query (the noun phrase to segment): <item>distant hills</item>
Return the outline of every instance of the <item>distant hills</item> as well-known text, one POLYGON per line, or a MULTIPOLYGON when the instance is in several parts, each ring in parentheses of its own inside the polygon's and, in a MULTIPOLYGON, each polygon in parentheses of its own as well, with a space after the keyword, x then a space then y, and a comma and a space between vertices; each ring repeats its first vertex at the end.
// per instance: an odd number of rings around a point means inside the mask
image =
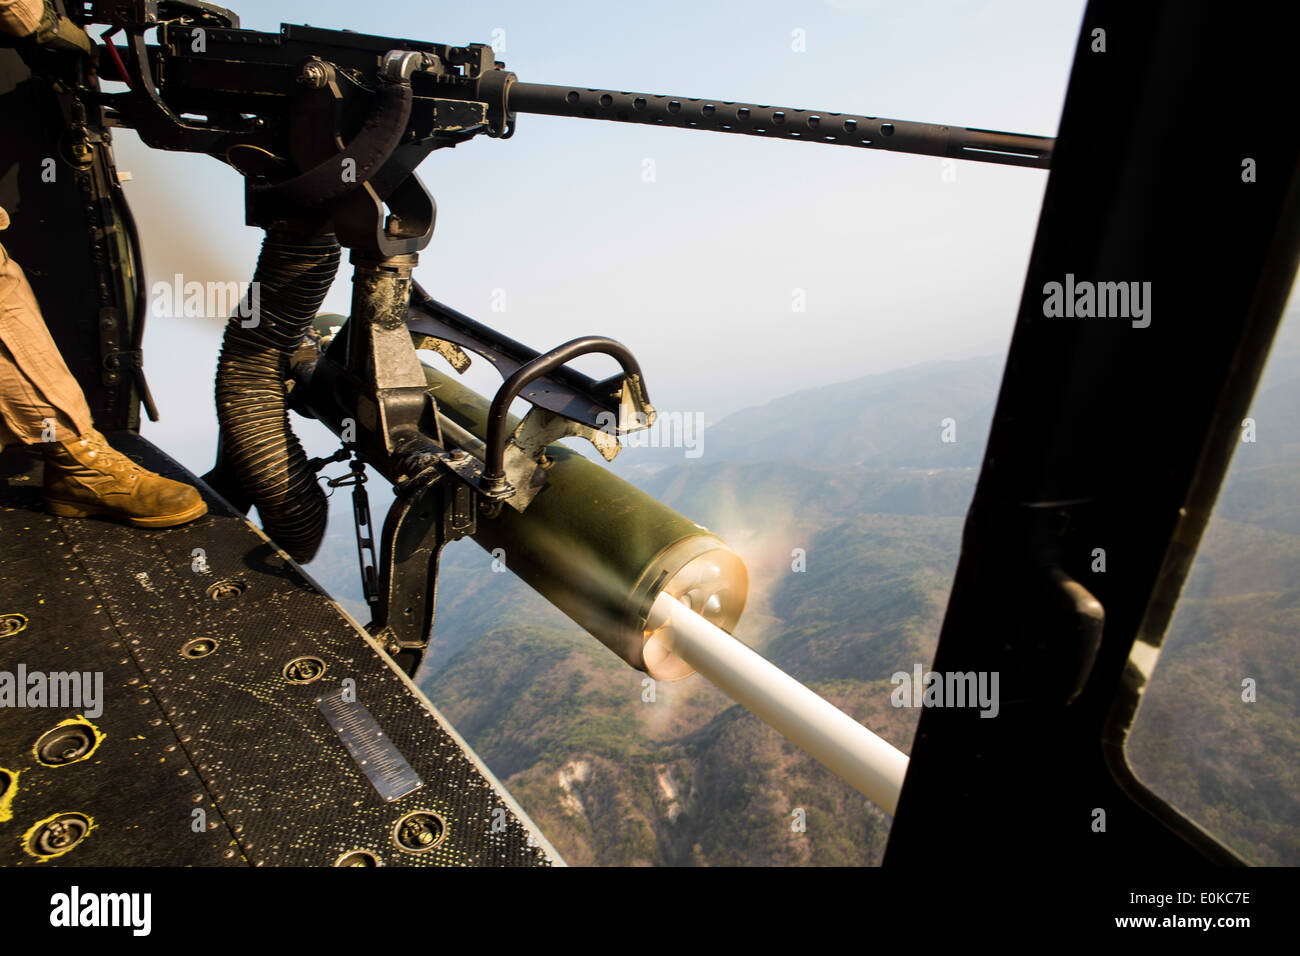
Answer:
POLYGON ((1300 535, 1217 519, 1210 523, 1131 733, 1128 753, 1137 777, 1251 862, 1269 865, 1300 865, 1300 693, 1300 657, 1295 646, 1300 632, 1300 535), (1255 680, 1257 702, 1242 701, 1242 680, 1255 680))
POLYGON ((706 430, 703 460, 800 462, 821 466, 864 466, 874 469, 909 468, 978 467, 982 460, 1004 362, 1002 358, 981 358, 959 361, 939 361, 794 393, 761 406, 734 413, 706 430), (943 419, 953 419, 953 441, 940 441, 943 419))
POLYGON ((1269 865, 1300 865, 1300 605, 1300 315, 1292 314, 1281 330, 1249 414, 1255 421, 1255 442, 1240 442, 1163 646, 1158 666, 1133 725, 1127 752, 1139 778, 1251 862, 1269 865), (1256 681, 1257 702, 1242 701, 1242 680, 1256 681))

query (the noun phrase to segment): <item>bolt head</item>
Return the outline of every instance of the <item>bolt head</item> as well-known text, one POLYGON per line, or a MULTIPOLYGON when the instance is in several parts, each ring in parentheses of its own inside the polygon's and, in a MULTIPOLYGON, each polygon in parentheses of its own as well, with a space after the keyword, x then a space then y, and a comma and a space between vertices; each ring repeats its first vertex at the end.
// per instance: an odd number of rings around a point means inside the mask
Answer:
POLYGON ((313 61, 305 64, 298 78, 300 83, 310 88, 317 89, 323 88, 328 83, 328 73, 324 65, 319 62, 313 61))

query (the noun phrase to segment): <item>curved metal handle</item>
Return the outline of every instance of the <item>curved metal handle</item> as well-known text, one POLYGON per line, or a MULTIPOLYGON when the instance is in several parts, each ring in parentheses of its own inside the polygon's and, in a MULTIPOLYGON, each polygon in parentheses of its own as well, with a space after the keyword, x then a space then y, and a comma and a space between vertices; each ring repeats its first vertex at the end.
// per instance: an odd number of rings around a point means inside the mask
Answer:
POLYGON ((505 477, 504 462, 507 443, 507 426, 510 406, 528 384, 536 379, 553 371, 573 359, 585 354, 597 353, 606 354, 618 361, 627 376, 641 377, 641 370, 638 362, 627 347, 613 339, 596 336, 586 336, 567 342, 519 367, 501 386, 492 400, 487 423, 485 472, 484 477, 487 493, 503 497, 509 490, 505 477))

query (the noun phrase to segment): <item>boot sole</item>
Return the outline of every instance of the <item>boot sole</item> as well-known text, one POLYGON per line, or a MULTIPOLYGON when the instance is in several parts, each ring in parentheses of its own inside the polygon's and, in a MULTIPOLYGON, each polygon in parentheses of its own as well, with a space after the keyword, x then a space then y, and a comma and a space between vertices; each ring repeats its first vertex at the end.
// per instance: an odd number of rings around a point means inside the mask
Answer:
POLYGON ((113 509, 78 503, 46 499, 45 505, 47 513, 59 517, 78 518, 101 516, 136 527, 147 528, 162 528, 188 523, 207 513, 207 504, 202 501, 185 511, 171 515, 139 517, 121 514, 113 509))

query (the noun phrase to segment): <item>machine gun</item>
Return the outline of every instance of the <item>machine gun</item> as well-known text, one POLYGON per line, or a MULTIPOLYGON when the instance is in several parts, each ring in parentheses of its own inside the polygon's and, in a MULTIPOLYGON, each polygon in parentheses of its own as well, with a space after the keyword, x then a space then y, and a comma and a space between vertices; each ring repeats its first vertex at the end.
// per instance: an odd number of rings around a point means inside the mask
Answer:
POLYGON ((554 441, 584 436, 610 461, 619 449, 618 436, 655 421, 642 370, 628 349, 613 339, 586 335, 541 354, 430 298, 411 276, 435 226, 436 206, 414 171, 433 150, 460 145, 478 135, 509 140, 525 113, 677 127, 1046 168, 1054 142, 1046 138, 829 112, 520 82, 484 43, 459 46, 286 25, 277 34, 242 30, 234 13, 209 3, 174 0, 104 0, 83 4, 82 22, 107 25, 98 77, 127 84, 124 93, 87 88, 86 102, 106 126, 130 127, 152 148, 206 153, 239 170, 246 182, 246 220, 267 233, 253 282, 260 298, 255 319, 230 318, 215 386, 222 445, 210 482, 232 500, 257 505, 269 535, 300 561, 312 557, 323 535, 327 507, 312 468, 288 425, 288 408, 319 419, 398 491, 383 528, 371 632, 409 673, 419 665, 433 625, 438 555, 445 542, 469 535, 486 548, 506 548, 510 568, 631 664, 657 677, 683 677, 692 670, 646 629, 656 597, 668 592, 728 631, 739 618, 748 589, 744 564, 721 540, 554 441), (435 349, 462 371, 472 351, 496 367, 506 379, 490 403, 420 363, 419 348, 435 349), (354 270, 351 313, 335 333, 315 321, 344 247, 354 270), (591 352, 613 356, 622 372, 597 382, 565 364, 591 352), (518 397, 533 406, 520 422, 508 413, 518 397))

